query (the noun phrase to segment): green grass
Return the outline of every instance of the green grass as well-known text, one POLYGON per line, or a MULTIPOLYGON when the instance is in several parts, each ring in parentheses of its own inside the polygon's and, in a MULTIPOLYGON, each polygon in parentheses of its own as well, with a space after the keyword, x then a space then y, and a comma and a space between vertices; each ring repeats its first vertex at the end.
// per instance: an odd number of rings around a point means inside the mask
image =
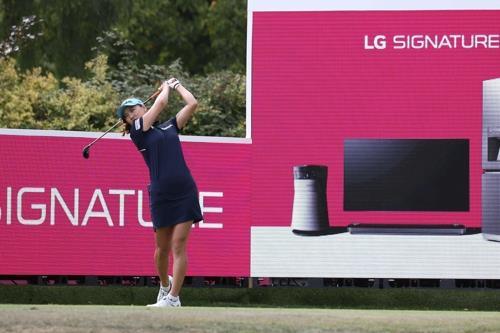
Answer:
POLYGON ((140 306, 52 305, 11 305, 0 305, 0 321, 3 332, 17 333, 22 332, 45 332, 49 333, 96 332, 110 333, 119 332, 209 332, 213 333, 224 332, 340 332, 382 333, 393 332, 434 332, 439 333, 500 332, 500 313, 492 312, 436 311, 355 310, 321 309, 248 308, 193 307, 153 309, 140 306))

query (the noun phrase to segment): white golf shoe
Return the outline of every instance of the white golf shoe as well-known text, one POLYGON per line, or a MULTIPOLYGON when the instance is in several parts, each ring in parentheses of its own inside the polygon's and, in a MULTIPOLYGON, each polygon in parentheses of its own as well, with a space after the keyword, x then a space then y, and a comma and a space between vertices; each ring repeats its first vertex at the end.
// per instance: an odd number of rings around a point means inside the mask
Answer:
POLYGON ((157 298, 157 302, 158 302, 163 298, 168 295, 172 287, 172 283, 173 279, 172 276, 169 275, 168 278, 169 284, 168 288, 165 288, 160 286, 159 291, 157 298))
POLYGON ((174 297, 169 294, 165 296, 156 303, 147 305, 149 307, 181 307, 180 297, 174 297))

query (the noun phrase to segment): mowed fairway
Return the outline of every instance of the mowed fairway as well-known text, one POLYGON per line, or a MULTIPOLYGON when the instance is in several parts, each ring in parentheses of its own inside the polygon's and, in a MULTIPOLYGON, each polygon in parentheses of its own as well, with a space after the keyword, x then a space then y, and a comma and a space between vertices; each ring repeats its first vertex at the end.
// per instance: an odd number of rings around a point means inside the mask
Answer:
POLYGON ((259 308, 186 307, 175 309, 153 309, 137 306, 45 305, 0 305, 0 332, 59 332, 63 333, 80 332, 224 332, 366 332, 374 333, 401 332, 448 332, 452 333, 469 332, 500 332, 500 313, 492 312, 416 311, 309 309, 259 308))

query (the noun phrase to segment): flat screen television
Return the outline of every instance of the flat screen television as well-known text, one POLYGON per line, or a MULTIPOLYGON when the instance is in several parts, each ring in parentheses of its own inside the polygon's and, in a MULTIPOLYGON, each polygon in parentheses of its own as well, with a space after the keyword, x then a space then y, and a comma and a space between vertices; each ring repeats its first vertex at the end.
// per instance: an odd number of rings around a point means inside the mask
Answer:
POLYGON ((344 144, 344 211, 425 211, 462 212, 469 211, 469 139, 345 139, 344 144))

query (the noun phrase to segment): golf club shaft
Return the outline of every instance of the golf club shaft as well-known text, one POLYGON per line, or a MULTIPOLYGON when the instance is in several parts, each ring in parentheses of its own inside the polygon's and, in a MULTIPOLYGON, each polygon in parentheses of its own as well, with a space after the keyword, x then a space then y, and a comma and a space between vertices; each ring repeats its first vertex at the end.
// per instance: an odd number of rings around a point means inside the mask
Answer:
POLYGON ((93 144, 104 136, 116 127, 122 123, 122 120, 120 120, 116 123, 106 131, 100 136, 84 147, 85 148, 87 148, 93 145, 93 144))
POLYGON ((161 90, 162 89, 159 89, 155 92, 144 101, 144 105, 145 104, 148 102, 153 98, 155 98, 160 94, 161 90))
MULTIPOLYGON (((88 148, 90 147, 96 142, 123 122, 122 121, 121 119, 111 127, 100 136, 84 147, 84 148, 88 148)), ((157 91, 147 98, 145 102, 144 100, 144 104, 145 104, 151 100, 151 99, 156 97, 157 96, 158 96, 161 91, 162 90, 157 90, 157 91)))

